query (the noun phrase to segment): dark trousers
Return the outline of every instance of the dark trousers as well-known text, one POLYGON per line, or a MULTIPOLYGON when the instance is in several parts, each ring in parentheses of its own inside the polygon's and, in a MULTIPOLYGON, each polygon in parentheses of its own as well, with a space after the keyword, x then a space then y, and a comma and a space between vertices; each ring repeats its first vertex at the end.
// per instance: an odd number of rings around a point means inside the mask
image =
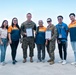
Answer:
MULTIPOLYGON (((47 53, 49 54, 49 46, 50 42, 48 40, 48 43, 46 47, 47 49, 47 53)), ((51 56, 49 56, 49 57, 50 57, 51 56)))
POLYGON ((12 44, 10 44, 11 48, 11 52, 12 60, 14 61, 16 57, 18 44, 19 44, 19 41, 12 41, 12 44))
POLYGON ((40 60, 44 60, 45 58, 45 44, 37 44, 38 56, 39 61, 40 60))
POLYGON ((64 60, 62 59, 66 60, 67 54, 67 42, 60 42, 62 43, 58 44, 59 54, 61 59, 64 60), (63 54, 64 54, 65 55, 63 55, 63 54), (64 59, 63 57, 64 56, 64 59))

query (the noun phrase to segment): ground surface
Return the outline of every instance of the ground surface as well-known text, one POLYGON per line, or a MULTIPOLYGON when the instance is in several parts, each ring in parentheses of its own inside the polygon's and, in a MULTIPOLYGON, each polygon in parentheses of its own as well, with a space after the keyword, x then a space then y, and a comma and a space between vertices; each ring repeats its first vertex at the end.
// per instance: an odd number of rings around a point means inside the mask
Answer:
MULTIPOLYGON (((74 62, 74 58, 73 51, 69 42, 68 43, 68 47, 67 52, 68 50, 67 59, 67 64, 65 65, 63 65, 57 62, 60 60, 57 47, 56 46, 55 55, 55 64, 53 65, 49 65, 49 63, 45 62, 46 63, 37 63, 37 50, 35 47, 34 54, 34 62, 32 63, 29 62, 29 58, 28 56, 27 63, 23 64, 22 62, 23 58, 22 59, 22 54, 21 43, 19 46, 17 52, 17 58, 16 58, 18 62, 16 65, 12 65, 11 56, 11 51, 10 46, 8 46, 6 56, 6 60, 7 64, 4 66, 0 65, 0 75, 76 75, 76 67, 70 64, 73 60, 74 62)), ((47 52, 46 53, 46 61, 49 59, 47 52)))

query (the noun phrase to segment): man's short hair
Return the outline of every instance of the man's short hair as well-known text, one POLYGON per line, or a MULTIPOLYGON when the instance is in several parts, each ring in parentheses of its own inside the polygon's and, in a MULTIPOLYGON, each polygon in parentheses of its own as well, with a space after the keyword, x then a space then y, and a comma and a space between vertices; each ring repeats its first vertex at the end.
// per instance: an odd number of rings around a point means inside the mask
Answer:
POLYGON ((27 15, 33 15, 31 13, 27 13, 27 15))
POLYGON ((75 13, 70 13, 69 18, 72 14, 75 18, 75 13))
POLYGON ((60 18, 59 17, 63 19, 63 16, 60 15, 56 18, 60 18))
POLYGON ((43 21, 41 20, 39 20, 38 23, 42 22, 43 24, 43 21))

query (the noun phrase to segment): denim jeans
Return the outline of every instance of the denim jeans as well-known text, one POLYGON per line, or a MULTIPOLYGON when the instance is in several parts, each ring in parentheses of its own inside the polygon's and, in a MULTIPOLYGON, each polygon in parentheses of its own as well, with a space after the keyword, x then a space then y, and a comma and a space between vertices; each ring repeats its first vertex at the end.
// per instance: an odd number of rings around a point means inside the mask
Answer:
POLYGON ((4 62, 5 60, 6 51, 7 45, 7 39, 2 38, 2 40, 3 44, 1 45, 0 43, 1 55, 1 62, 4 62))
POLYGON ((75 60, 76 63, 76 42, 71 42, 72 48, 74 52, 75 60))

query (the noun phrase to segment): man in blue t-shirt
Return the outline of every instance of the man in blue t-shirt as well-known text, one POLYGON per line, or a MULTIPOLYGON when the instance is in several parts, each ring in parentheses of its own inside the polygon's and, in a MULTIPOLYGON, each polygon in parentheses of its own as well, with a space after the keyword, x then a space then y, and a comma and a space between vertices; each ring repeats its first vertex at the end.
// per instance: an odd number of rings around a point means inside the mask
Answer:
POLYGON ((61 61, 58 62, 62 63, 63 65, 66 64, 66 57, 67 57, 67 36, 68 36, 68 27, 67 24, 63 23, 63 16, 60 15, 60 16, 57 17, 58 20, 58 24, 56 25, 56 28, 57 28, 57 33, 58 33, 58 36, 57 36, 57 43, 58 43, 59 55, 60 55, 61 61), (63 51, 62 50, 63 49, 63 51), (64 51, 64 53, 63 52, 64 51), (65 56, 63 57, 63 56, 65 56), (64 54, 64 55, 63 55, 64 54))

